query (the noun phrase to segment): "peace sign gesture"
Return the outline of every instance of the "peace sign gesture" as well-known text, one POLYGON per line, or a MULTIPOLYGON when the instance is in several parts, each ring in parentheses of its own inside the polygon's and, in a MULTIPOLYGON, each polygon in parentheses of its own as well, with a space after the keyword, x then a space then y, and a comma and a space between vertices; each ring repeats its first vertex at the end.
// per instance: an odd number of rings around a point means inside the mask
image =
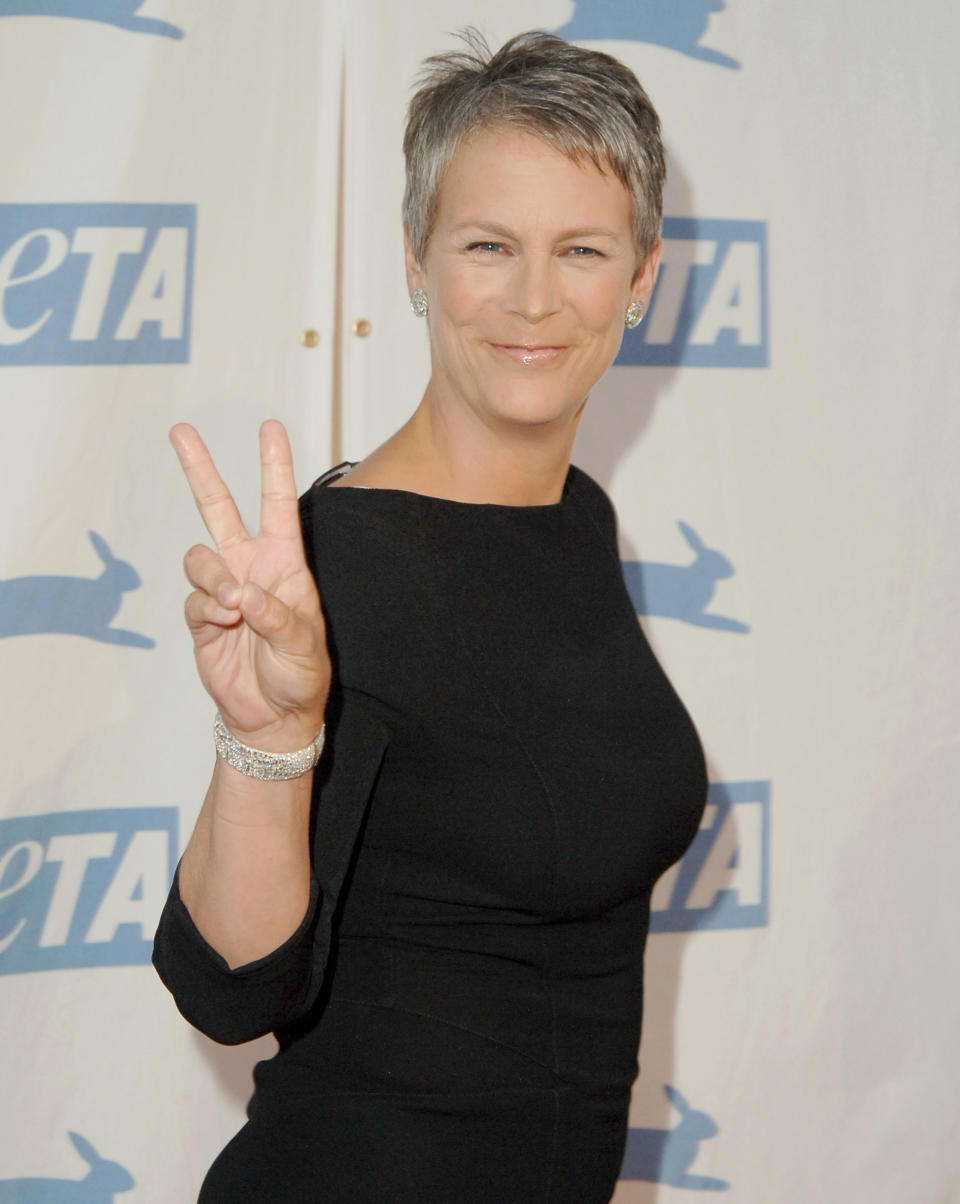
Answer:
POLYGON ((318 594, 304 555, 289 440, 281 423, 270 420, 260 429, 261 495, 260 529, 254 537, 246 531, 235 503, 197 431, 188 424, 177 424, 169 434, 204 522, 217 548, 194 545, 183 558, 186 576, 195 589, 186 599, 185 612, 201 680, 217 705, 226 725, 240 740, 265 751, 289 752, 309 745, 321 727, 331 672, 318 594))

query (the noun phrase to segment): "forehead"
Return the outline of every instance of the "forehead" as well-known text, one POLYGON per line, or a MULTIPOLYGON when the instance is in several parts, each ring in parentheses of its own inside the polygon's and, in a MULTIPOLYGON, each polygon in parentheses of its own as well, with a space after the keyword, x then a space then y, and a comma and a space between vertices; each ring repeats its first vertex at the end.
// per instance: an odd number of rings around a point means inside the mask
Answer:
POLYGON ((502 225, 514 223, 571 228, 599 225, 614 228, 626 238, 632 237, 632 208, 630 194, 611 170, 601 170, 590 158, 573 159, 534 133, 509 127, 492 127, 475 132, 464 141, 455 154, 440 184, 437 208, 437 227, 449 227, 473 220, 490 220, 502 225))

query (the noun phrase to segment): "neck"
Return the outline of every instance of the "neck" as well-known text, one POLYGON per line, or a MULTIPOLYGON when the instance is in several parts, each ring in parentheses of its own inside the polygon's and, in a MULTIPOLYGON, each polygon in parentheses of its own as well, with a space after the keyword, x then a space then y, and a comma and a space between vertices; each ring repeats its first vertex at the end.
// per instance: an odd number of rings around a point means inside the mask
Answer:
POLYGON ((501 423, 494 429, 463 408, 447 411, 429 385, 419 406, 407 424, 389 441, 418 481, 417 490, 460 501, 522 506, 549 505, 560 501, 570 462, 573 444, 583 406, 567 421, 531 426, 501 423))

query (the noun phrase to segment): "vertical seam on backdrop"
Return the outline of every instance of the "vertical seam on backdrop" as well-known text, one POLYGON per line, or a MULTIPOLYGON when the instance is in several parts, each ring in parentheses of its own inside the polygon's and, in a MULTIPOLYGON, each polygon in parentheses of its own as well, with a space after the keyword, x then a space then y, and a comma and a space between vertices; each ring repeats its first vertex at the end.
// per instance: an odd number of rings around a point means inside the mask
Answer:
POLYGON ((331 370, 330 438, 331 442, 331 458, 336 465, 343 460, 343 328, 344 301, 343 296, 345 264, 344 247, 345 165, 344 145, 345 141, 345 47, 341 57, 337 159, 337 183, 335 229, 334 295, 331 370))

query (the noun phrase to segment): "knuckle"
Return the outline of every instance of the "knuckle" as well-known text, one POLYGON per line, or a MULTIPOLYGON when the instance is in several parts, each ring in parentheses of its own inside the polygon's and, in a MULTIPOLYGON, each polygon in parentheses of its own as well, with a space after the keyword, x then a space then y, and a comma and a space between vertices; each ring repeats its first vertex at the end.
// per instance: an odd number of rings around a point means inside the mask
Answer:
POLYGON ((222 504, 230 499, 230 495, 222 480, 201 488, 196 492, 197 503, 202 507, 211 508, 222 504))
POLYGON ((283 602, 272 595, 268 595, 266 612, 274 630, 278 632, 289 632, 291 627, 292 613, 283 602))

